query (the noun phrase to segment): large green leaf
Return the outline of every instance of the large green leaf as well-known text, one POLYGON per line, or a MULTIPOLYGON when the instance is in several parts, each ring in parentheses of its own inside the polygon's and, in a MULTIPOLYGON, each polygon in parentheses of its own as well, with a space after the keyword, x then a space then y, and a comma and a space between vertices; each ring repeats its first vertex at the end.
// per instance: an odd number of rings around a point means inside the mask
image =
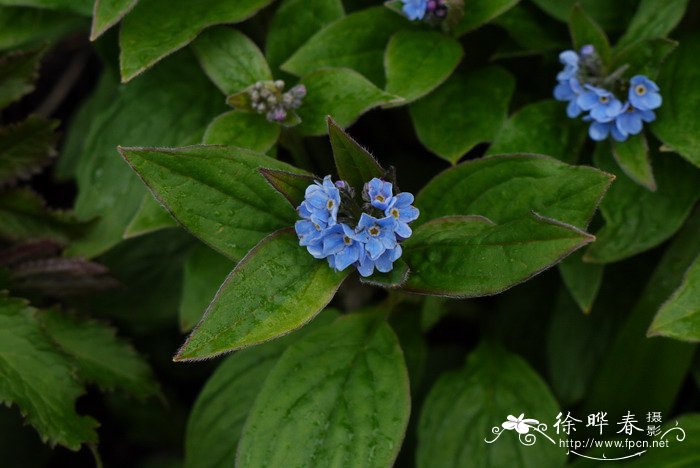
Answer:
POLYGON ((266 56, 271 67, 275 70, 285 61, 312 36, 321 29, 344 15, 343 6, 341 0, 284 0, 277 9, 268 29, 266 41, 266 56))
POLYGON ((44 9, 59 10, 72 12, 84 15, 85 16, 90 16, 92 12, 93 0, 0 0, 0 5, 15 6, 23 6, 34 7, 44 9))
MULTIPOLYGON (((598 240, 585 252, 584 260, 596 263, 611 263, 640 253, 659 245, 673 235, 682 225, 700 195, 700 173, 675 155, 668 153, 652 154, 658 190, 652 192, 634 182, 621 173, 601 204, 601 211, 606 225, 596 233, 598 240)), ((608 145, 599 145, 594 156, 598 167, 612 173, 620 173, 612 157, 608 145)))
POLYGON ((136 237, 167 228, 176 227, 177 223, 173 218, 160 204, 156 199, 150 196, 145 196, 140 207, 125 229, 123 237, 126 239, 136 237))
POLYGON ((452 73, 459 63, 463 55, 462 47, 456 40, 436 31, 412 30, 401 30, 391 37, 385 53, 385 64, 387 80, 386 91, 404 99, 401 104, 416 100, 429 93, 445 81, 452 73))
POLYGON ((509 103, 515 84, 513 77, 503 69, 498 67, 489 67, 466 74, 457 73, 431 94, 410 106, 410 113, 419 140, 431 151, 454 164, 466 153, 479 143, 493 140, 506 118, 509 103))
POLYGON ((207 307, 214 297, 219 287, 234 267, 236 265, 225 257, 204 245, 199 245, 188 256, 184 265, 182 294, 179 307, 180 327, 181 331, 190 331, 195 324, 200 320, 207 307))
POLYGON ((299 331, 277 340, 235 353, 222 362, 203 387, 193 407, 188 421, 185 439, 185 468, 211 468, 231 466, 235 459, 237 445, 247 416, 270 371, 284 350, 290 345, 309 332, 330 323, 338 314, 331 309, 327 309, 308 325, 299 331))
POLYGON ((183 148, 121 148, 121 153, 158 199, 181 225, 215 249, 235 261, 241 258, 266 235, 278 229, 292 225, 297 217, 294 210, 266 181, 257 170, 261 167, 284 170, 297 173, 301 171, 287 164, 243 148, 216 146, 194 146, 183 148))
POLYGON ((348 274, 348 270, 336 273, 326 262, 315 259, 303 248, 298 245, 298 239, 291 228, 278 231, 265 238, 240 261, 221 287, 204 315, 176 356, 174 360, 190 360, 203 359, 270 340, 286 334, 302 326, 309 321, 330 302, 339 286, 348 274))
POLYGON ((265 152, 272 148, 278 140, 281 130, 280 124, 267 121, 264 115, 248 112, 234 110, 222 114, 215 118, 207 128, 203 140, 204 144, 216 145, 235 146, 249 149, 254 151, 265 152))
POLYGON ((140 357, 130 345, 117 337, 113 328, 93 321, 81 321, 69 316, 65 312, 47 311, 39 316, 40 322, 49 335, 64 353, 72 357, 77 365, 79 378, 84 381, 96 384, 105 391, 121 388, 135 397, 142 399, 159 393, 158 386, 147 363, 140 357))
POLYGON ((307 93, 302 105, 297 111, 302 120, 297 129, 304 135, 322 135, 327 131, 326 118, 329 114, 343 127, 351 125, 360 115, 374 107, 398 101, 396 97, 381 90, 356 71, 346 68, 330 68, 313 72, 303 77, 301 81, 306 87, 307 93))
POLYGON ((565 118, 565 106, 553 100, 547 100, 527 105, 512 115, 503 125, 487 151, 487 155, 511 153, 532 153, 548 155, 568 163, 576 163, 586 137, 586 128, 579 120, 565 118))
POLYGON ((624 173, 634 181, 652 191, 656 190, 656 186, 649 156, 649 151, 646 139, 643 133, 635 136, 631 136, 624 142, 620 142, 612 141, 612 153, 616 161, 624 173))
POLYGON ((264 56, 255 43, 243 34, 234 29, 223 27, 210 29, 199 36, 192 46, 200 63, 209 77, 226 96, 243 90, 259 81, 272 80, 272 74, 264 56))
POLYGON ((509 10, 517 4, 520 0, 465 0, 464 16, 461 22, 456 26, 454 31, 456 35, 460 36, 490 21, 509 10))
POLYGON ((365 184, 374 178, 380 178, 384 176, 385 171, 368 151, 363 148, 344 131, 338 126, 336 122, 329 118, 328 123, 329 135, 336 167, 340 179, 345 181, 356 190, 361 191, 365 184))
POLYGON ((422 211, 416 225, 437 217, 452 215, 482 215, 498 224, 529 217, 532 211, 577 227, 585 229, 602 197, 611 183, 613 177, 596 169, 584 166, 570 166, 554 159, 538 155, 517 155, 496 156, 466 162, 443 172, 430 181, 417 196, 416 206, 422 211))
POLYGON ((693 164, 700 167, 700 121, 697 117, 697 110, 700 105, 700 90, 697 86, 700 76, 700 63, 697 59, 700 53, 700 34, 695 34, 683 38, 679 47, 662 66, 658 81, 664 101, 662 106, 657 110, 657 119, 651 127, 656 136, 666 145, 676 151, 693 164))
POLYGON ((549 14, 558 19, 564 22, 568 21, 572 9, 577 3, 602 26, 606 30, 623 30, 630 17, 630 13, 640 0, 615 0, 613 3, 608 0, 534 0, 532 1, 549 14))
POLYGON ((28 178, 39 171, 50 162, 51 158, 56 155, 55 146, 58 136, 55 132, 59 122, 54 120, 49 120, 36 116, 31 116, 17 124, 5 127, 0 127, 0 186, 28 178))
POLYGON ((249 414, 238 449, 237 467, 280 466, 338 466, 376 468, 391 466, 401 445, 408 421, 410 409, 409 381, 403 354, 395 334, 381 316, 374 314, 352 314, 306 336, 289 347, 270 372, 249 414))
MULTIPOLYGON (((700 252, 700 215, 695 214, 675 239, 664 255, 656 269, 647 282, 646 287, 605 355, 593 385, 582 408, 582 412, 587 410, 598 411, 603 407, 613 418, 629 411, 636 414, 642 414, 648 411, 660 411, 665 414, 674 407, 677 396, 686 378, 695 353, 695 346, 663 338, 647 338, 646 332, 655 314, 672 293, 681 286, 684 274, 700 252), (651 378, 655 384, 649 385, 651 378)), ((619 306, 629 308, 629 301, 619 306)))
POLYGON ((109 105, 94 117, 89 130, 83 137, 82 155, 77 168, 78 195, 75 210, 82 219, 99 218, 96 228, 87 236, 70 247, 69 253, 90 257, 102 253, 121 241, 124 232, 148 194, 142 183, 118 155, 117 145, 178 146, 199 143, 210 120, 225 108, 221 95, 202 73, 194 60, 184 54, 165 61, 145 76, 116 90, 117 99, 112 98, 109 105))
POLYGON ((384 52, 390 37, 399 29, 411 28, 405 19, 382 6, 376 6, 345 16, 330 24, 314 35, 281 66, 283 70, 298 76, 303 76, 322 68, 335 67, 345 67, 355 70, 379 86, 384 84, 384 52))
POLYGON ((584 313, 588 314, 591 310, 594 302, 598 294, 603 278, 603 265, 588 263, 582 261, 583 251, 578 251, 559 264, 559 268, 563 281, 575 302, 584 313))
POLYGON ((680 286, 659 310, 652 323, 648 333, 651 336, 659 335, 687 341, 700 341, 700 256, 693 261, 686 273, 680 286))
POLYGON ((606 35, 602 28, 594 21, 578 3, 573 7, 569 21, 569 27, 574 49, 579 51, 583 46, 592 45, 605 66, 609 64, 611 59, 611 49, 610 44, 606 35))
POLYGON ((635 74, 647 75, 650 79, 655 80, 659 73, 661 66, 669 55, 678 46, 678 42, 669 39, 661 38, 655 38, 635 42, 623 48, 614 55, 612 65, 610 68, 614 70, 623 66, 628 66, 630 70, 634 70, 635 74))
POLYGON ((95 0, 94 5, 90 39, 95 40, 103 34, 107 30, 116 24, 129 12, 134 8, 138 0, 95 0))
POLYGON ((526 280, 558 262, 577 249, 593 241, 593 237, 575 227, 532 214, 529 218, 523 218, 497 225, 485 218, 478 216, 453 216, 438 218, 420 226, 404 244, 404 259, 410 268, 410 275, 403 288, 412 292, 453 297, 476 297, 496 294, 526 280))
POLYGON ((539 13, 535 10, 522 5, 518 5, 496 19, 494 23, 505 30, 509 35, 520 47, 526 51, 536 52, 549 51, 557 51, 562 50, 569 46, 570 40, 547 20, 542 18, 543 15, 539 13))
POLYGON ((39 65, 44 53, 43 47, 30 50, 22 51, 15 51, 0 55, 0 109, 28 94, 34 90, 34 82, 37 78, 39 65))
POLYGON ((85 24, 83 19, 72 14, 32 8, 14 7, 0 7, 0 51, 19 47, 35 45, 47 41, 51 41, 80 28, 85 24))
POLYGON ((533 418, 544 422, 553 419, 559 411, 558 405, 544 381, 523 359, 500 348, 492 345, 482 345, 470 354, 463 369, 447 373, 441 376, 430 391, 422 408, 418 431, 417 467, 422 468, 434 467, 449 468, 458 468, 470 466, 516 466, 524 468, 551 467, 563 467, 566 461, 566 450, 555 445, 533 430, 530 431, 537 443, 528 447, 518 441, 518 432, 501 430, 501 425, 510 414, 516 417, 522 413, 528 418, 533 418), (490 444, 484 442, 495 438, 492 428, 498 429, 498 440, 490 444))
POLYGON ((655 0, 641 0, 636 12, 632 18, 626 32, 619 40, 616 45, 616 48, 620 49, 632 43, 648 39, 661 38, 665 37, 672 31, 682 18, 685 12, 689 0, 666 0, 662 2, 655 0))
POLYGON ((36 317, 37 311, 29 306, 23 301, 10 298, 4 294, 0 294, 0 402, 7 404, 15 403, 28 420, 38 431, 43 441, 53 444, 60 444, 76 451, 83 442, 94 442, 98 439, 95 430, 98 423, 91 418, 77 414, 75 410, 75 401, 84 390, 75 380, 73 367, 63 354, 58 351, 44 333, 36 317))
POLYGON ((213 25, 240 22, 248 18, 271 2, 271 0, 239 0, 235 1, 217 0, 141 0, 124 20, 120 32, 120 44, 121 54, 120 58, 122 81, 128 81, 168 55, 190 43, 202 30, 213 25))

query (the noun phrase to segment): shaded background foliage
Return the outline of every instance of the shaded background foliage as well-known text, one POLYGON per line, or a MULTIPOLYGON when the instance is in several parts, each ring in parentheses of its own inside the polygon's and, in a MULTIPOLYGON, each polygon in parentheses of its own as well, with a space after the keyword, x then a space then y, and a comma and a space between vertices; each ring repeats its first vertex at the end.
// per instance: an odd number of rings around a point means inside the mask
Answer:
MULTIPOLYGON (((666 102, 648 135, 656 192, 637 184, 616 164, 609 147, 587 141, 582 123, 565 119, 564 106, 550 100, 560 50, 572 47, 566 24, 575 1, 493 1, 491 8, 467 10, 458 41, 464 54, 447 52, 431 69, 445 66, 445 83, 412 96, 413 104, 396 106, 393 95, 414 92, 403 82, 384 81, 384 69, 358 60, 353 68, 365 77, 347 78, 370 96, 340 122, 387 167, 396 166, 402 190, 417 193, 435 176, 455 163, 494 154, 524 152, 548 154, 570 164, 594 165, 618 176, 589 229, 600 239, 588 249, 570 256, 563 264, 497 296, 465 300, 408 296, 389 320, 404 350, 411 385, 412 415, 397 466, 426 466, 438 456, 429 438, 438 436, 450 453, 462 453, 455 466, 481 466, 482 437, 506 414, 489 414, 486 421, 454 421, 467 432, 439 433, 444 418, 474 409, 474 402, 442 400, 439 389, 463 374, 480 376, 469 390, 478 393, 479 385, 489 381, 490 389, 508 388, 511 375, 525 381, 524 394, 507 403, 526 411, 544 388, 548 398, 531 410, 533 417, 553 419, 561 407, 579 413, 601 409, 611 413, 662 411, 669 418, 698 411, 699 366, 693 345, 645 335, 657 312, 680 285, 684 274, 699 253, 698 169, 666 150, 672 149, 698 166, 698 120, 681 101, 697 102, 700 88, 682 68, 695 67, 700 11, 698 1, 672 2, 682 14, 667 21, 681 46, 669 56, 659 77, 666 102), (425 402, 431 412, 418 423, 425 402), (583 255, 599 263, 582 263, 583 255)), ((217 466, 228 454, 199 454, 186 426, 198 395, 217 382, 208 380, 216 368, 237 363, 219 360, 185 364, 171 362, 187 331, 193 326, 233 264, 173 223, 116 153, 116 146, 183 146, 202 142, 209 122, 228 111, 224 97, 239 89, 225 89, 203 57, 205 36, 144 71, 160 58, 148 45, 170 43, 184 46, 196 36, 190 20, 202 16, 202 25, 232 23, 264 51, 274 76, 294 82, 294 74, 305 77, 324 51, 310 51, 283 65, 313 34, 272 43, 266 36, 270 27, 291 28, 298 18, 280 16, 296 2, 250 2, 250 12, 232 2, 207 1, 177 13, 157 35, 148 27, 164 1, 140 1, 118 27, 103 30, 112 11, 100 9, 92 31, 103 35, 89 42, 92 1, 0 1, 0 50, 27 50, 29 63, 41 61, 34 89, 1 111, 2 127, 24 121, 30 113, 56 120, 39 126, 37 163, 0 189, 0 236, 4 259, 26 251, 30 261, 80 256, 89 259, 62 265, 57 273, 44 265, 32 276, 19 278, 8 259, 0 275, 0 287, 27 299, 41 312, 27 312, 60 344, 56 315, 97 327, 95 346, 114 345, 121 360, 97 370, 69 359, 64 376, 76 374, 77 413, 99 421, 97 450, 106 466, 217 466), (38 227, 19 234, 9 229, 16 186, 38 193, 51 210, 73 210, 77 214, 44 212, 39 202, 38 227), (128 362, 133 366, 134 385, 117 372, 128 362), (54 243, 24 244, 49 231, 54 243), (60 294, 72 288, 81 294, 60 294), (113 343, 111 327, 119 331, 113 343)), ((335 172, 324 121, 326 108, 310 96, 299 133, 278 132, 261 119, 247 122, 257 135, 269 131, 270 141, 231 142, 255 148, 320 175, 335 172)), ((60 446, 48 448, 13 406, 0 410, 0 452, 3 466, 89 466, 95 463, 87 445, 75 452, 60 446)), ((578 2, 606 31, 612 44, 634 40, 627 36, 666 36, 667 30, 653 31, 653 24, 629 24, 638 7, 654 9, 659 1, 578 2)), ((365 14, 363 21, 381 21, 385 43, 399 29, 407 42, 418 29, 390 11, 370 1, 342 1, 346 14, 365 14)), ((348 312, 392 299, 384 290, 362 286, 351 276, 330 305, 337 311, 348 312)), ((270 369, 287 342, 240 353, 258 364, 261 374, 270 369)), ((352 34, 332 39, 340 47, 354 44, 352 34)), ((101 2, 127 11, 137 2, 101 2)), ((563 455, 543 455, 547 463, 564 464, 563 455)), ((448 36, 432 30, 432 49, 448 36)), ((58 352, 61 363, 71 354, 64 341, 58 352)), ((264 70, 252 75, 248 84, 267 77, 264 70)), ((328 23, 342 14, 329 6, 328 23)), ((698 339, 696 330, 678 338, 698 339)))

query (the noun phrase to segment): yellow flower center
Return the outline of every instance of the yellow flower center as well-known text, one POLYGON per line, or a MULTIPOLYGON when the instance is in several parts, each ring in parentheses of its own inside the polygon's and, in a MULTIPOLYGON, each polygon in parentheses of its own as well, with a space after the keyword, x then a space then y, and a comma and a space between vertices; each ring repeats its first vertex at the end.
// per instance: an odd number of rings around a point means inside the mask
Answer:
POLYGON ((352 242, 352 241, 346 234, 343 238, 343 240, 346 245, 350 245, 352 242))
POLYGON ((375 200, 380 201, 378 202, 382 203, 386 200, 385 199, 382 195, 377 195, 375 198, 375 200))
POLYGON ((606 96, 600 96, 599 98, 599 102, 603 103, 607 103, 609 100, 610 99, 606 96))
POLYGON ((391 215, 395 218, 398 219, 399 217, 399 210, 395 208, 394 207, 391 211, 391 215))
POLYGON ((645 94, 646 93, 646 89, 644 85, 639 85, 635 87, 635 91, 637 95, 641 96, 645 94))
POLYGON ((369 233, 373 236, 377 236, 380 232, 380 229, 376 226, 374 226, 369 229, 369 233))
POLYGON ((329 199, 327 203, 327 209, 330 210, 334 207, 334 201, 330 199, 329 199))
POLYGON ((318 224, 314 223, 313 224, 313 225, 317 231, 321 231, 321 227, 318 224))

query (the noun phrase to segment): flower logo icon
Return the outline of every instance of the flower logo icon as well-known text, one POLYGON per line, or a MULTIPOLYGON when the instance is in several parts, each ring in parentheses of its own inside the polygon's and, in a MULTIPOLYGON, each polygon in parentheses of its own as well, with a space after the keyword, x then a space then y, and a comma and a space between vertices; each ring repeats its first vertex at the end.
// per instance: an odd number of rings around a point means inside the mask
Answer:
POLYGON ((536 427, 539 423, 539 421, 534 419, 524 419, 524 412, 517 417, 510 415, 507 416, 507 421, 503 422, 502 425, 503 429, 510 430, 516 430, 520 434, 527 434, 532 426, 536 427))

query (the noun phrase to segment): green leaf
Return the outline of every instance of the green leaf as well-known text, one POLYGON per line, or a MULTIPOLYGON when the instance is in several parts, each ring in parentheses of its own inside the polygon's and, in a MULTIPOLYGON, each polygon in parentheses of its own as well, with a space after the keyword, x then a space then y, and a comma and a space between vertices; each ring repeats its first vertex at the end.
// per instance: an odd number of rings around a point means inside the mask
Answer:
POLYGON ((256 44, 243 34, 234 29, 226 27, 220 27, 208 30, 202 34, 193 42, 192 47, 198 59, 206 73, 222 92, 227 95, 243 90, 259 81, 272 80, 272 74, 264 56, 256 44))
POLYGON ((229 259, 216 252, 204 245, 199 245, 188 256, 184 265, 182 294, 179 307, 179 316, 180 330, 184 332, 190 331, 194 325, 198 322, 214 297, 219 287, 235 266, 229 259))
POLYGON ((208 380, 202 389, 193 407, 188 421, 185 439, 185 468, 214 468, 233 464, 239 439, 247 416, 268 374, 286 348, 311 331, 328 324, 339 315, 331 309, 327 309, 308 325, 300 330, 280 339, 238 352, 226 358, 208 380))
POLYGON ((53 120, 49 120, 36 116, 31 116, 22 122, 6 127, 0 127, 0 186, 29 178, 47 165, 56 154, 55 147, 59 136, 54 132, 60 122, 53 120))
POLYGON ((402 30, 392 36, 387 47, 384 59, 387 79, 386 91, 404 99, 401 103, 407 103, 418 99, 428 94, 445 81, 452 73, 462 59, 463 51, 458 41, 439 32, 419 30, 402 30))
POLYGON ((700 76, 700 63, 697 59, 700 53, 700 35, 694 34, 683 39, 679 48, 663 65, 657 81, 664 99, 663 105, 657 110, 657 119, 651 126, 653 132, 665 145, 671 148, 696 166, 700 167, 700 121, 697 117, 697 110, 700 105, 700 91, 697 86, 700 76))
POLYGON ((208 126, 203 139, 203 143, 213 145, 235 146, 263 153, 273 148, 279 137, 281 129, 280 125, 267 121, 264 115, 234 110, 222 114, 215 118, 208 126))
POLYGON ((194 2, 187 0, 141 0, 122 23, 120 34, 120 58, 122 81, 127 82, 163 58, 190 43, 205 28, 220 24, 238 23, 252 16, 259 10, 269 4, 272 0, 238 0, 234 2, 217 0, 203 0, 194 2))
POLYGON ((47 41, 53 41, 68 33, 79 29, 85 24, 83 19, 72 14, 39 9, 18 7, 0 7, 0 51, 15 48, 35 45, 47 41))
MULTIPOLYGON (((328 25, 315 34, 282 65, 281 69, 298 76, 304 76, 323 68, 334 67, 344 67, 352 69, 363 75, 378 86, 384 86, 384 52, 390 37, 398 30, 411 27, 404 18, 381 6, 376 6, 347 15, 328 25)), ((308 99, 313 93, 309 93, 308 99)))
POLYGON ((586 314, 590 313, 591 309, 600 289, 603 276, 603 266, 600 265, 582 262, 583 252, 579 251, 570 256, 559 264, 559 269, 565 285, 581 311, 586 314))
POLYGON ((660 308, 652 323, 648 332, 648 336, 664 336, 680 340, 696 342, 700 341, 700 257, 697 257, 687 271, 680 286, 660 308))
POLYGON ((594 237, 574 227, 534 214, 529 217, 497 225, 485 218, 478 216, 452 216, 435 219, 414 230, 413 236, 404 242, 404 259, 412 272, 403 288, 412 292, 453 297, 476 297, 496 294, 524 281, 548 268, 579 248, 593 241, 594 237))
POLYGON ((514 431, 502 431, 497 441, 489 445, 484 440, 493 440, 492 427, 499 428, 508 416, 524 413, 525 417, 546 421, 555 417, 559 410, 558 404, 544 381, 522 358, 493 345, 482 345, 470 354, 463 369, 446 373, 441 376, 430 391, 422 408, 418 430, 417 466, 423 468, 438 466, 442 468, 477 466, 562 467, 566 461, 566 450, 552 444, 541 436, 533 446, 526 446, 517 441, 518 434, 514 431))
POLYGON ((257 171, 262 167, 304 173, 290 165, 242 148, 214 146, 193 146, 184 148, 120 148, 122 155, 148 186, 161 203, 180 224, 213 248, 235 261, 241 258, 264 237, 273 231, 293 224, 297 217, 295 211, 266 181, 257 171))
POLYGON ((613 179, 611 175, 586 166, 571 166, 548 157, 536 155, 503 155, 469 161, 447 170, 432 179, 418 195, 415 204, 421 211, 421 217, 414 223, 417 225, 434 218, 452 215, 481 215, 498 224, 530 217, 532 211, 582 229, 586 228, 598 205, 613 179))
MULTIPOLYGON (((610 263, 627 258, 655 247, 671 237, 683 224, 700 195, 700 173, 676 156, 670 153, 654 154, 657 190, 652 192, 629 179, 625 175, 620 175, 601 204, 601 211, 606 225, 596 233, 597 241, 585 252, 584 260, 596 263, 610 263)), ((598 145, 594 157, 597 167, 612 173, 619 173, 607 145, 598 145)))
POLYGON ((376 272, 368 277, 361 277, 359 282, 370 285, 390 289, 397 289, 402 287, 406 282, 410 274, 410 269, 406 263, 400 259, 394 263, 393 268, 390 272, 386 273, 376 272))
POLYGON ((375 314, 354 314, 339 319, 332 324, 306 336, 289 347, 270 372, 249 414, 238 449, 237 467, 278 466, 331 466, 339 464, 372 468, 391 466, 398 453, 408 421, 410 409, 409 381, 403 355, 396 336, 387 323, 375 314))
POLYGON ((31 50, 20 50, 7 53, 0 56, 0 109, 19 99, 25 95, 31 93, 34 89, 34 82, 38 77, 38 71, 40 63, 45 51, 42 47, 31 50))
POLYGON ((88 228, 88 224, 79 222, 71 212, 54 211, 47 208, 43 200, 31 190, 24 188, 19 188, 1 193, 0 200, 0 238, 12 241, 24 241, 44 239, 48 238, 66 244, 73 239, 81 237, 88 228))
POLYGON ((124 231, 124 238, 127 239, 143 235, 167 228, 176 227, 177 223, 173 218, 154 197, 149 196, 145 196, 139 209, 124 231))
POLYGON ((479 143, 492 141, 505 120, 509 102, 514 89, 515 82, 512 76, 501 67, 488 67, 468 74, 456 73, 445 83, 430 95, 411 105, 409 109, 416 132, 421 143, 434 153, 454 164, 466 153, 479 143))
POLYGON ((263 168, 258 170, 271 186, 286 198, 295 210, 305 200, 305 192, 309 185, 313 184, 315 177, 306 175, 271 169, 263 168))
POLYGON ((91 257, 104 252, 122 240, 124 232, 148 194, 143 184, 118 155, 117 145, 179 146, 199 143, 209 122, 225 108, 221 95, 202 73, 191 55, 184 53, 165 61, 142 78, 118 88, 111 96, 109 103, 93 119, 89 129, 83 136, 85 140, 77 170, 78 196, 75 209, 81 219, 92 219, 99 217, 96 227, 89 235, 69 247, 69 254, 91 257))
POLYGON ((485 155, 512 153, 528 153, 548 155, 567 163, 576 163, 586 138, 586 128, 579 120, 565 118, 565 106, 553 100, 547 100, 527 105, 512 115, 503 125, 485 155))
POLYGON ((375 178, 382 178, 386 172, 372 155, 347 134, 332 118, 328 118, 328 130, 336 167, 340 179, 345 181, 351 186, 360 191, 364 184, 375 178))
POLYGON ((518 0, 465 0, 464 16, 461 22, 454 28, 454 34, 460 36, 489 22, 513 7, 520 1, 518 0))
POLYGON ((95 430, 97 422, 89 417, 79 415, 75 410, 75 401, 83 393, 83 389, 74 378, 74 371, 68 360, 54 346, 48 337, 44 334, 36 317, 37 311, 23 301, 10 298, 3 293, 0 297, 0 402, 7 404, 15 403, 26 418, 38 431, 43 441, 52 445, 60 444, 77 451, 83 442, 94 442, 98 439, 95 430))
POLYGON ((612 141, 612 153, 616 161, 624 173, 634 181, 652 191, 656 191, 656 185, 649 156, 649 151, 646 139, 643 133, 629 138, 624 142, 612 141))
POLYGON ((700 464, 700 413, 682 415, 669 421, 667 417, 661 433, 671 430, 665 439, 671 443, 666 447, 656 447, 649 450, 643 455, 625 464, 625 468, 659 468, 684 467, 689 468, 700 464), (679 440, 681 433, 677 430, 671 429, 679 426, 683 431, 683 439, 679 440))
POLYGON ((632 18, 626 32, 619 40, 615 47, 619 49, 635 42, 649 39, 664 38, 673 30, 683 17, 689 0, 668 0, 661 2, 654 0, 641 0, 636 12, 632 18))
POLYGON ((331 68, 317 71, 303 77, 301 81, 306 87, 307 93, 302 105, 297 111, 302 120, 298 128, 303 135, 322 135, 327 131, 326 118, 329 114, 343 127, 349 126, 363 113, 377 106, 392 103, 398 101, 396 97, 381 90, 356 71, 345 68, 331 68))
POLYGON ((605 33, 592 17, 588 15, 580 5, 576 4, 572 9, 569 24, 570 32, 575 50, 579 50, 586 45, 593 45, 598 55, 601 59, 604 65, 609 65, 611 58, 611 46, 605 33))
MULTIPOLYGON (((668 339, 647 337, 646 332, 655 314, 672 293, 682 285, 683 276, 700 252, 700 216, 696 214, 692 217, 667 250, 647 283, 636 304, 628 315, 613 343, 608 349, 597 373, 595 381, 581 410, 582 415, 588 410, 597 411, 604 407, 609 412, 611 419, 628 411, 639 415, 648 411, 660 411, 665 414, 675 406, 676 399, 685 381, 695 353, 695 346, 668 339), (653 375, 654 385, 649 385, 649 377, 653 375)), ((619 305, 629 310, 629 301, 619 305)))
POLYGON ((277 9, 268 29, 266 41, 266 56, 271 67, 274 71, 308 40, 312 36, 327 25, 344 16, 343 6, 341 0, 284 0, 277 9))
POLYGON ((662 64, 678 45, 678 43, 668 39, 658 38, 635 42, 624 48, 614 55, 612 64, 610 68, 614 70, 622 66, 626 65, 637 74, 642 74, 647 76, 652 80, 656 79, 662 64))
POLYGON ((78 320, 58 311, 47 311, 39 315, 39 321, 52 339, 62 351, 73 358, 77 366, 80 380, 90 383, 95 383, 104 391, 120 388, 137 398, 144 399, 159 393, 158 385, 155 381, 149 366, 128 343, 118 338, 114 329, 94 321, 78 320))
POLYGON ((534 3, 547 13, 563 22, 568 22, 572 8, 578 3, 603 29, 611 31, 624 29, 630 17, 630 12, 636 8, 639 0, 616 0, 612 2, 609 0, 533 0, 534 3))
POLYGON ((509 35, 519 46, 527 51, 539 52, 553 50, 558 51, 567 48, 570 40, 562 34, 545 18, 535 10, 521 5, 517 5, 504 14, 497 18, 494 23, 505 30, 509 35))
POLYGON ((265 238, 240 261, 221 287, 201 320, 175 357, 176 361, 202 359, 265 342, 286 334, 302 326, 309 321, 329 303, 349 271, 337 272, 331 269, 326 262, 315 259, 303 248, 299 246, 298 239, 292 229, 288 228, 276 232, 265 238))
POLYGON ((90 40, 93 41, 100 37, 106 31, 116 24, 128 13, 134 8, 138 0, 95 0, 91 30, 90 36, 90 40))
POLYGON ((23 6, 54 10, 68 11, 88 16, 92 14, 93 0, 0 0, 0 5, 15 6, 23 6))

